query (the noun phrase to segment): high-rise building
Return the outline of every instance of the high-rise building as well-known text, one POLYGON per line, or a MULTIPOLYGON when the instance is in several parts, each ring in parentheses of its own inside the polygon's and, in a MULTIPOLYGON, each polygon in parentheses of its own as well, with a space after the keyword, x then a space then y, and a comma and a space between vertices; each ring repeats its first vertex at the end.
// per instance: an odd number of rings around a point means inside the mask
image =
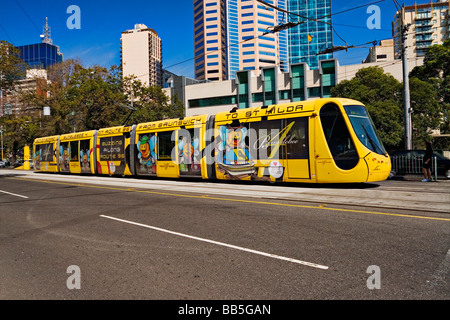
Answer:
POLYGON ((155 85, 163 88, 162 63, 162 43, 160 38, 154 29, 149 28, 144 24, 136 24, 134 29, 128 30, 121 33, 121 63, 123 75, 124 77, 133 75, 145 85, 155 85))
POLYGON ((331 53, 318 55, 318 53, 328 48, 332 47, 333 43, 332 39, 331 12, 331 0, 287 0, 287 10, 291 13, 290 20, 297 19, 292 22, 300 22, 300 24, 294 27, 289 29, 289 63, 292 64, 303 62, 307 63, 310 69, 319 69, 319 60, 331 59, 333 56, 331 53))
MULTIPOLYGON (((270 31, 285 20, 283 13, 271 7, 265 6, 255 0, 193 0, 194 24, 194 40, 195 76, 196 80, 219 80, 234 79, 238 70, 253 70, 258 76, 264 68, 276 65, 283 71, 287 71, 288 63, 287 30, 274 33, 270 31)), ((270 4, 286 9, 286 0, 272 0, 270 4)))
POLYGON ((408 59, 416 57, 424 56, 427 48, 432 45, 437 44, 442 44, 445 40, 450 38, 450 28, 449 5, 449 1, 441 1, 437 1, 424 4, 417 4, 410 6, 404 6, 400 11, 395 14, 392 25, 392 30, 394 42, 394 48, 395 58, 400 59, 402 55, 402 16, 404 26, 409 25, 406 35, 406 39, 407 55, 408 59))
POLYGON ((46 17, 46 24, 43 29, 44 33, 41 36, 41 43, 17 46, 21 53, 20 58, 27 64, 30 69, 45 69, 50 66, 63 61, 63 55, 60 51, 59 46, 54 45, 51 36, 50 28, 48 25, 48 20, 46 17))
POLYGON ((195 68, 195 79, 200 80, 208 79, 209 80, 222 80, 227 78, 228 74, 227 51, 227 21, 226 23, 227 12, 226 1, 220 0, 213 1, 209 0, 194 0, 194 46, 195 68))

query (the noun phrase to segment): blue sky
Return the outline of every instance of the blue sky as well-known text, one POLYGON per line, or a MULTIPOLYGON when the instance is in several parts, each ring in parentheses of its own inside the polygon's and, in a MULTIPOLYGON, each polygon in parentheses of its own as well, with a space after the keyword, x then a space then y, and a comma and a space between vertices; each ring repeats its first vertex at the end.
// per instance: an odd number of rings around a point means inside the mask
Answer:
MULTIPOLYGON (((163 67, 177 74, 193 77, 193 0, 136 0, 132 1, 112 0, 0 0, 0 40, 6 40, 17 46, 26 44, 39 43, 46 16, 48 17, 53 42, 60 47, 65 59, 80 58, 85 66, 100 65, 107 67, 120 64, 120 40, 121 32, 133 28, 134 24, 142 23, 155 30, 163 41, 163 67), (72 29, 67 28, 67 21, 72 15, 66 11, 70 5, 77 5, 81 11, 81 29, 72 29), (188 59, 188 62, 177 64, 188 59)), ((391 24, 395 11, 394 0, 386 0, 375 4, 380 8, 381 18, 381 29, 367 29, 366 23, 371 14, 366 12, 368 6, 342 13, 339 12, 363 5, 372 3, 378 0, 332 0, 333 24, 335 31, 350 45, 357 45, 376 40, 391 38, 391 24)), ((365 47, 338 52, 333 55, 339 59, 339 65, 358 64, 367 56, 369 48, 365 47)), ((334 45, 346 45, 333 33, 334 45)), ((415 1, 408 0, 399 4, 412 5, 415 1)), ((430 1, 416 1, 421 4, 430 1)))

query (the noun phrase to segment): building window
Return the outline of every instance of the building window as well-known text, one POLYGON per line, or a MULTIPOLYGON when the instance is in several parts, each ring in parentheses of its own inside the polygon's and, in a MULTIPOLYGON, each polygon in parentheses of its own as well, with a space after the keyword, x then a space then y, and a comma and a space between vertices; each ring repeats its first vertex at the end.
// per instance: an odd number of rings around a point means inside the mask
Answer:
POLYGON ((238 107, 241 108, 245 108, 250 107, 248 99, 249 99, 249 85, 248 72, 238 72, 237 74, 238 86, 238 100, 239 102, 238 107))
MULTIPOLYGON (((217 97, 198 99, 189 100, 188 102, 189 108, 205 107, 225 105, 236 104, 236 96, 232 95, 234 96, 227 96, 217 97)), ((210 78, 210 80, 216 79, 214 78, 210 78)))
POLYGON ((291 66, 292 81, 291 85, 292 89, 292 101, 301 101, 305 100, 305 93, 304 88, 305 80, 304 69, 304 65, 302 64, 300 65, 295 65, 291 66))
POLYGON ((274 17, 275 16, 271 15, 260 13, 258 11, 257 16, 265 18, 273 19, 274 17))
POLYGON ((271 68, 272 69, 263 69, 264 89, 264 105, 268 105, 275 104, 276 102, 276 81, 275 77, 276 77, 275 69, 271 68))

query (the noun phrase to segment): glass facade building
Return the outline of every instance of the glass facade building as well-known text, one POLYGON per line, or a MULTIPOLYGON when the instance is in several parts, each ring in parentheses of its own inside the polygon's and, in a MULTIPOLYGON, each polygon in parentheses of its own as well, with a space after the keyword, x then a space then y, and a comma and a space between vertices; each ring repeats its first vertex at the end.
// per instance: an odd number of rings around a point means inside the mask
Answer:
POLYGON ((38 43, 34 44, 19 46, 17 47, 21 53, 20 57, 30 68, 35 69, 45 69, 50 66, 63 61, 63 56, 60 52, 59 47, 55 45, 47 43, 38 43))
POLYGON ((226 16, 227 16, 227 7, 224 0, 193 0, 193 6, 194 40, 195 80, 210 80, 214 81, 227 79, 228 73, 228 54, 227 50, 228 46, 227 37, 228 37, 226 16))
POLYGON ((227 36, 228 54, 228 79, 233 79, 236 72, 240 70, 239 47, 239 27, 238 8, 238 4, 239 0, 228 0, 227 13, 227 28, 228 32, 227 36))
MULTIPOLYGON (((246 70, 260 74, 262 69, 271 66, 278 65, 281 71, 288 71, 288 31, 284 30, 276 33, 270 32, 275 26, 287 22, 286 14, 264 5, 255 0, 193 0, 195 75, 196 80, 220 80, 235 79, 237 71, 246 70)), ((283 9, 287 8, 287 0, 266 0, 270 4, 283 9)))
POLYGON ((292 64, 306 62, 311 69, 319 69, 319 60, 330 59, 334 56, 331 54, 316 55, 320 52, 328 48, 332 47, 331 6, 331 0, 287 0, 287 10, 300 16, 291 15, 291 20, 297 18, 297 22, 302 22, 295 27, 289 29, 289 63, 292 64))

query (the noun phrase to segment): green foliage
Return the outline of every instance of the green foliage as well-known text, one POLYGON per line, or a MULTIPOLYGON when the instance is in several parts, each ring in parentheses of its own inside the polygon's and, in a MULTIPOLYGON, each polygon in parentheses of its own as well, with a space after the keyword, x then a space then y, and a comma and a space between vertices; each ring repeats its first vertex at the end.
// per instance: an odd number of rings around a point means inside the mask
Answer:
POLYGON ((25 75, 26 66, 24 62, 20 59, 20 53, 18 49, 11 44, 6 41, 0 40, 0 90, 3 90, 4 92, 9 91, 14 89, 14 85, 16 81, 25 75))
POLYGON ((30 116, 24 115, 20 116, 10 115, 6 115, 0 118, 0 126, 2 127, 3 135, 3 140, 5 151, 4 153, 5 159, 7 154, 11 153, 13 160, 15 160, 17 151, 25 145, 30 145, 30 140, 31 142, 35 138, 39 131, 39 123, 34 122, 30 116))
MULTIPOLYGON (((428 107, 426 113, 421 110, 422 106, 418 104, 414 107, 414 113, 419 112, 420 117, 431 118, 439 118, 439 123, 432 121, 428 124, 430 129, 440 129, 441 134, 450 134, 449 116, 450 102, 450 40, 446 40, 442 45, 434 45, 428 48, 426 54, 423 65, 414 68, 410 73, 411 83, 415 79, 419 79, 421 86, 416 86, 416 90, 423 91, 426 82, 428 89, 423 94, 424 98, 421 103, 425 103, 428 107)), ((448 138, 441 141, 436 143, 440 145, 440 148, 449 150, 448 138)), ((427 130, 423 124, 421 130, 427 130)), ((427 138, 420 137, 421 142, 427 138)), ((420 123, 422 121, 415 119, 420 123)))
POLYGON ((129 78, 124 80, 129 84, 127 91, 134 97, 140 97, 133 101, 133 107, 137 109, 131 115, 127 121, 127 124, 147 122, 171 118, 178 118, 184 116, 184 105, 178 100, 171 102, 168 96, 157 86, 143 86, 140 81, 129 78))
POLYGON ((123 78, 120 70, 116 65, 108 69, 98 66, 84 68, 78 60, 67 60, 62 63, 52 66, 48 71, 48 82, 44 84, 40 91, 46 93, 32 92, 22 92, 21 101, 29 111, 35 111, 33 116, 36 122, 39 112, 46 106, 50 107, 51 117, 40 117, 40 128, 36 136, 46 136, 97 129, 121 125, 127 120, 126 125, 159 120, 166 118, 176 118, 184 116, 184 108, 180 102, 171 102, 160 87, 152 86, 146 86, 132 78, 123 78), (136 109, 133 113, 127 106, 132 106, 136 109))
MULTIPOLYGON (((0 124, 3 128, 6 152, 15 152, 26 144, 31 145, 36 137, 48 136, 103 128, 127 124, 134 124, 184 116, 184 107, 179 100, 171 102, 160 87, 152 86, 145 86, 134 78, 123 78, 119 67, 113 66, 109 69, 100 66, 84 67, 79 60, 68 60, 52 66, 48 69, 48 80, 42 80, 37 82, 38 90, 23 90, 18 93, 18 100, 21 106, 21 111, 14 115, 0 117, 0 124), (43 116, 43 107, 50 107, 51 116, 43 116), (134 113, 126 106, 134 106, 134 113)), ((4 76, 0 77, 2 88, 10 90, 16 87, 17 81, 24 73, 25 69, 22 64, 15 48, 2 41, 0 45, 0 71, 4 76), (10 52, 15 54, 5 56, 5 52, 10 52)))
MULTIPOLYGON (((0 108, 2 113, 4 112, 4 102, 3 97, 12 93, 15 89, 15 85, 19 79, 25 75, 26 65, 20 58, 20 53, 18 49, 8 42, 1 40, 0 43, 0 88, 2 99, 0 108)), ((2 130, 3 138, 3 145, 5 149, 4 156, 12 152, 14 158, 16 150, 21 146, 22 146, 36 133, 36 125, 33 124, 30 117, 23 116, 21 117, 16 117, 12 115, 3 115, 0 119, 0 129, 2 130)))
POLYGON ((425 145, 425 142, 430 140, 429 135, 433 129, 439 128, 441 121, 441 108, 438 99, 438 94, 432 83, 426 82, 414 77, 409 80, 410 86, 410 103, 413 110, 412 117, 413 129, 413 147, 419 149, 423 149, 425 145))

